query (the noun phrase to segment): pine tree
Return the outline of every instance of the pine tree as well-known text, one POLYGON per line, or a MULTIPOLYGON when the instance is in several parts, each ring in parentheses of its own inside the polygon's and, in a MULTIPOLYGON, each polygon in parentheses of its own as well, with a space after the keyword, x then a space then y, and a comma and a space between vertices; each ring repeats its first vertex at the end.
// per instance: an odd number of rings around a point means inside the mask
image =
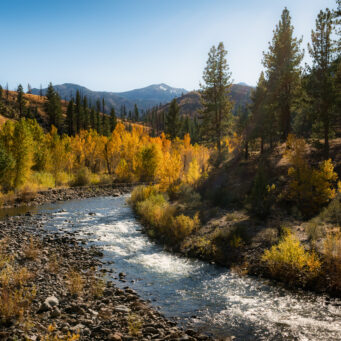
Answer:
POLYGON ((19 117, 21 118, 23 115, 24 100, 23 95, 24 97, 23 87, 20 83, 17 89, 17 102, 19 109, 19 117))
POLYGON ((179 108, 176 99, 173 99, 170 104, 169 110, 166 116, 165 123, 165 131, 167 135, 168 135, 170 139, 175 139, 180 134, 181 126, 179 114, 179 108))
POLYGON ((261 142, 260 147, 261 154, 263 153, 265 140, 268 137, 270 141, 270 145, 273 138, 273 129, 271 129, 274 122, 273 118, 270 118, 269 116, 271 112, 267 107, 266 103, 267 99, 267 83, 264 76, 264 74, 262 71, 258 81, 257 86, 253 91, 251 95, 251 103, 250 108, 252 116, 251 120, 252 138, 260 138, 261 142))
POLYGON ((73 100, 70 100, 68 104, 66 115, 66 130, 69 136, 71 136, 75 135, 77 129, 76 125, 77 125, 75 121, 74 104, 73 100))
POLYGON ((2 99, 3 95, 3 89, 1 85, 0 86, 0 99, 2 99))
POLYGON ((317 117, 317 120, 322 123, 323 127, 324 147, 324 153, 326 160, 329 156, 329 137, 331 128, 336 115, 334 105, 336 95, 333 82, 334 72, 332 65, 337 56, 336 53, 336 46, 334 46, 332 38, 333 20, 333 14, 328 8, 324 11, 321 10, 317 17, 315 31, 312 31, 311 36, 312 43, 307 45, 314 64, 310 69, 310 85, 308 89, 313 105, 313 110, 317 117))
POLYGON ((6 102, 8 105, 9 95, 9 90, 8 83, 6 83, 6 102))
POLYGON ((82 107, 83 113, 84 124, 83 128, 86 130, 89 130, 90 126, 90 115, 88 106, 87 97, 88 96, 84 96, 83 101, 83 109, 82 107))
POLYGON ((106 135, 106 122, 105 107, 105 101, 103 97, 102 100, 102 114, 103 112, 102 119, 102 134, 105 135, 106 135))
POLYGON ((62 114, 61 101, 59 96, 55 91, 51 82, 50 81, 47 91, 46 95, 45 110, 49 118, 49 126, 53 125, 57 128, 59 132, 61 132, 62 124, 62 114))
POLYGON ((83 120, 82 113, 83 115, 81 101, 81 96, 79 90, 77 90, 76 93, 75 107, 76 125, 76 131, 78 134, 83 127, 83 120))
POLYGON ((135 122, 138 122, 139 118, 139 112, 136 102, 134 105, 134 118, 135 122))
POLYGON ((221 141, 226 134, 230 123, 233 104, 232 103, 229 96, 230 89, 232 85, 231 76, 226 58, 227 53, 222 42, 217 47, 213 46, 209 53, 206 67, 204 71, 203 78, 205 84, 201 85, 202 93, 202 99, 203 109, 201 113, 202 129, 201 134, 204 141, 209 144, 215 144, 220 158, 221 155, 221 141))
POLYGON ((91 108, 90 113, 90 124, 92 129, 96 129, 97 127, 97 123, 95 109, 93 108, 91 108))
POLYGON ((32 88, 30 84, 28 82, 27 88, 27 92, 28 94, 32 94, 32 88))
POLYGON ((291 124, 294 104, 298 96, 298 91, 300 84, 301 69, 300 64, 303 58, 303 54, 300 49, 301 39, 294 38, 293 35, 294 28, 291 24, 291 18, 288 9, 286 8, 282 11, 281 19, 275 29, 272 41, 269 45, 268 53, 264 53, 263 64, 266 69, 271 106, 276 114, 281 135, 283 140, 287 140, 286 139, 291 130, 291 124))
POLYGON ((114 131, 115 128, 117 124, 117 119, 115 111, 115 110, 112 106, 110 114, 110 130, 111 132, 114 131))

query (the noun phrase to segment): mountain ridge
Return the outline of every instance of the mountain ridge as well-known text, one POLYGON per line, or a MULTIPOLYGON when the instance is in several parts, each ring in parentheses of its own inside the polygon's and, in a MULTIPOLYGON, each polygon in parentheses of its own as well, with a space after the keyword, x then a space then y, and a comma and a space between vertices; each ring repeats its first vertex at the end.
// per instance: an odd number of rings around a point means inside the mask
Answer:
MULTIPOLYGON (((69 100, 76 95, 77 90, 84 96, 87 96, 89 101, 93 104, 98 100, 104 99, 105 103, 105 112, 108 113, 113 106, 117 112, 123 106, 125 106, 127 110, 133 110, 135 103, 141 109, 148 109, 156 105, 169 103, 174 98, 189 92, 185 89, 181 88, 174 88, 164 83, 157 84, 153 84, 143 88, 139 88, 127 91, 121 92, 98 91, 94 91, 80 85, 72 83, 62 83, 64 84, 54 85, 54 88, 62 99, 69 100)), ((40 89, 34 88, 32 90, 32 94, 40 95, 40 89)), ((41 90, 44 96, 46 94, 47 88, 41 90)))

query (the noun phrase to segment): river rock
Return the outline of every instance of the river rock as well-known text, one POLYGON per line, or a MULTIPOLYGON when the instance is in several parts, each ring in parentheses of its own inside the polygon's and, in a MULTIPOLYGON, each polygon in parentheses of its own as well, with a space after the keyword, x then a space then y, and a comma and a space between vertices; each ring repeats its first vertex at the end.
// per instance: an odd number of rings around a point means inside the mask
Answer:
POLYGON ((39 310, 39 312, 41 312, 48 311, 53 309, 53 307, 57 307, 59 304, 59 300, 54 296, 50 296, 45 299, 45 300, 42 304, 39 310))
POLYGON ((115 307, 114 310, 115 312, 124 313, 129 313, 131 310, 127 307, 123 305, 119 305, 115 307))

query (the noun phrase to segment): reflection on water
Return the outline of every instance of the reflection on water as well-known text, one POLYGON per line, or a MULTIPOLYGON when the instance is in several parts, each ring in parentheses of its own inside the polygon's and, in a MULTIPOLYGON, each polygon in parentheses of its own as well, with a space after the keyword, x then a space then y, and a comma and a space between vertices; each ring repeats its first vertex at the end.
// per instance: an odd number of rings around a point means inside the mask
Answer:
MULTIPOLYGON (((44 206, 40 211, 54 210, 52 219, 47 222, 46 228, 58 231, 74 231, 82 238, 86 238, 93 244, 104 247, 104 261, 114 261, 113 268, 116 272, 126 272, 128 284, 144 298, 149 299, 168 317, 179 317, 182 323, 219 336, 235 335, 238 340, 341 340, 341 300, 326 301, 325 297, 307 293, 293 293, 264 281, 248 277, 240 277, 226 269, 195 260, 190 260, 173 255, 164 251, 162 247, 156 245, 140 232, 141 226, 136 220, 131 210, 125 203, 126 197, 116 198, 100 198, 71 201, 44 206), (89 215, 90 211, 96 215, 89 215)), ((116 282, 123 288, 127 283, 116 282)))

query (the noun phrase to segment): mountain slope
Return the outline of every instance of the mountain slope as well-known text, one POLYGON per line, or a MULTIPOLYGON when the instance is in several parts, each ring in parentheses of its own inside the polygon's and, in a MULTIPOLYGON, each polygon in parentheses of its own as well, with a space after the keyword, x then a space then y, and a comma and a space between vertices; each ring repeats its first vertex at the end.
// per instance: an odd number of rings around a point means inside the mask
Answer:
MULTIPOLYGON (((147 109, 157 105, 166 103, 179 96, 188 92, 184 89, 173 88, 165 84, 152 85, 144 88, 123 92, 117 92, 93 91, 85 87, 75 84, 69 83, 65 83, 60 85, 55 85, 54 87, 62 99, 69 100, 76 95, 77 90, 84 96, 87 96, 89 101, 93 104, 98 100, 102 101, 103 98, 105 102, 105 112, 109 112, 112 106, 118 111, 119 111, 122 105, 125 105, 127 110, 133 110, 135 102, 140 109, 147 109)), ((39 94, 40 90, 35 88, 31 90, 33 94, 39 94)), ((43 89, 43 94, 45 94, 47 89, 43 89)))
MULTIPOLYGON (((197 114, 202 107, 201 102, 201 94, 197 91, 193 91, 187 93, 182 96, 177 98, 176 100, 179 106, 180 110, 180 114, 188 116, 193 117, 197 114)), ((234 110, 235 113, 238 107, 239 106, 243 106, 246 104, 250 103, 251 99, 251 94, 253 87, 247 85, 237 84, 232 84, 231 91, 230 95, 232 100, 235 103, 234 110)), ((158 111, 161 112, 167 112, 169 109, 169 103, 160 107, 158 111)))

